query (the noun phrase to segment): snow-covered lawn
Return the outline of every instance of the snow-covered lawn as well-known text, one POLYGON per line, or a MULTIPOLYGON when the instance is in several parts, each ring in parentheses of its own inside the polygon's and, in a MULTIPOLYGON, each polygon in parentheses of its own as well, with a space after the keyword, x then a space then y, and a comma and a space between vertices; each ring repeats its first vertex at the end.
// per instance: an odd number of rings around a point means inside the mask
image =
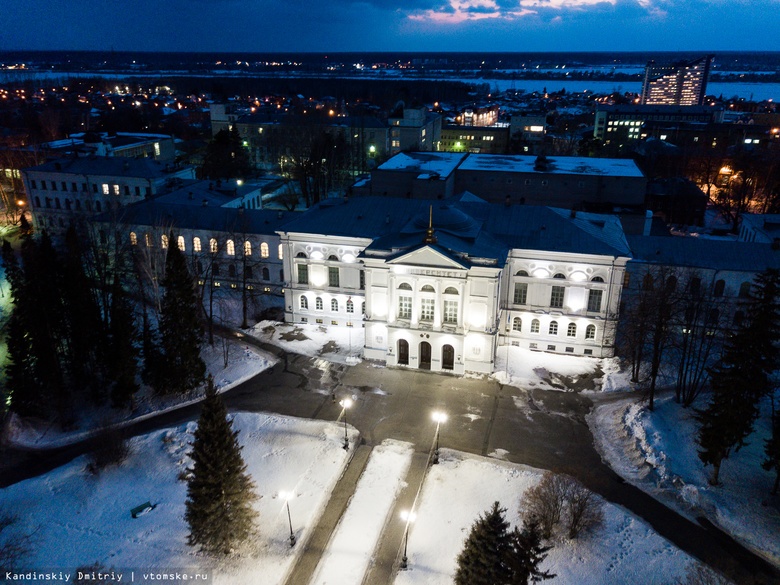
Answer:
POLYGON ((565 391, 574 388, 583 391, 612 391, 629 389, 628 376, 620 370, 617 358, 596 358, 555 354, 505 345, 497 348, 493 378, 500 383, 527 389, 534 388, 565 391))
MULTIPOLYGON (((255 505, 260 515, 259 534, 250 552, 221 566, 198 554, 185 543, 188 529, 184 519, 186 485, 179 476, 190 463, 187 455, 195 423, 131 439, 131 455, 124 463, 106 469, 96 476, 86 471, 87 459, 83 457, 44 475, 0 490, 0 503, 5 510, 18 511, 22 529, 34 534, 34 545, 24 568, 70 569, 98 562, 104 567, 136 571, 186 569, 197 571, 209 570, 217 583, 260 583, 272 585, 283 581, 302 545, 290 549, 288 519, 284 503, 278 496, 280 491, 294 491, 295 497, 290 502, 293 529, 299 542, 304 544, 328 500, 332 489, 348 461, 348 455, 343 449, 343 427, 335 423, 238 412, 233 420, 243 447, 243 456, 261 497, 255 505), (131 518, 130 509, 147 501, 157 507, 136 519, 131 518)), ((352 429, 352 440, 358 435, 352 429)))
POLYGON ((287 351, 325 359, 329 361, 348 364, 355 364, 361 362, 365 337, 364 329, 360 327, 341 327, 335 326, 327 327, 310 324, 295 324, 272 321, 260 321, 246 333, 259 340, 279 347, 287 351))
POLYGON ((684 409, 675 403, 671 395, 655 401, 655 409, 652 413, 634 397, 597 406, 588 419, 597 447, 604 458, 617 473, 633 484, 689 517, 704 516, 776 565, 780 565, 780 502, 769 495, 775 476, 759 467, 763 458, 764 440, 770 436, 769 417, 765 415, 759 420, 747 446, 724 461, 720 475, 722 485, 714 487, 707 483, 713 468, 703 466, 697 455, 696 428, 692 408, 684 409))
POLYGON ((348 507, 321 560, 310 585, 361 585, 365 573, 388 514, 402 486, 412 458, 413 448, 411 444, 393 441, 387 441, 374 449, 348 507))
MULTIPOLYGON (((132 411, 114 409, 106 407, 82 413, 82 417, 75 429, 63 431, 54 423, 49 423, 28 419, 23 420, 15 416, 11 418, 3 439, 18 446, 48 448, 72 443, 84 439, 93 433, 96 426, 115 426, 120 427, 131 422, 142 420, 196 402, 202 398, 205 389, 201 388, 185 396, 156 396, 150 387, 141 387, 135 398, 135 406, 132 411)), ((214 346, 205 343, 200 354, 207 366, 207 372, 212 375, 219 392, 223 392, 237 385, 275 364, 277 359, 266 352, 237 341, 217 338, 214 346), (227 351, 228 366, 223 365, 227 351), (226 349, 222 341, 228 344, 226 349)))
MULTIPOLYGON (((456 561, 474 521, 496 500, 507 509, 506 519, 514 526, 520 524, 521 501, 524 491, 539 481, 542 473, 530 467, 506 463, 443 449, 441 463, 431 468, 426 479, 416 519, 410 529, 408 547, 409 569, 398 573, 394 585, 451 585, 456 568, 456 561)), ((602 526, 574 540, 556 539, 542 568, 556 574, 555 578, 544 583, 575 585, 636 585, 674 582, 675 577, 682 576, 692 559, 653 531, 647 524, 617 506, 605 504, 605 520, 602 526)))

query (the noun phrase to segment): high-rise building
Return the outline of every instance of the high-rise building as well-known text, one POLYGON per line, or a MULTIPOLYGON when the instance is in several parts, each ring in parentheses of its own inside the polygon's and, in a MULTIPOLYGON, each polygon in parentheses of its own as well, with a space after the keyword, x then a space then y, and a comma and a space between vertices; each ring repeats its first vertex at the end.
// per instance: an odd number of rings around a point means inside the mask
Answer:
POLYGON ((647 63, 642 91, 641 103, 651 105, 702 105, 705 94, 712 58, 712 54, 692 61, 686 61, 669 64, 657 64, 654 60, 647 63))

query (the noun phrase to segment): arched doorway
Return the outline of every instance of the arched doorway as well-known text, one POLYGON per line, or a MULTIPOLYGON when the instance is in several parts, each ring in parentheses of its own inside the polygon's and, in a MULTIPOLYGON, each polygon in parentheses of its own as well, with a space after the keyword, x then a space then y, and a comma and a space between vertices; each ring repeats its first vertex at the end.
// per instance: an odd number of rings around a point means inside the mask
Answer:
POLYGON ((422 341, 419 346, 419 368, 422 369, 430 370, 431 366, 431 346, 428 342, 422 341))
POLYGON ((409 361, 409 345, 407 341, 401 338, 398 342, 398 365, 408 365, 409 361))
POLYGON ((442 369, 449 370, 454 370, 454 347, 448 344, 445 344, 442 349, 442 369))

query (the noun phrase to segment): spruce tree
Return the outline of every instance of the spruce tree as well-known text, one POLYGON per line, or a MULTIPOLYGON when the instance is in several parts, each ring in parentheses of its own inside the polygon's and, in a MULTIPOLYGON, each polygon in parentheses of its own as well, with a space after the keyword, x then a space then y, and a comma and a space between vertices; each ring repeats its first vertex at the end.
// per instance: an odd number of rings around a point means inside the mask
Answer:
POLYGON ((502 585, 509 582, 510 576, 510 571, 507 565, 507 556, 510 549, 510 538, 508 532, 509 525, 504 516, 506 509, 500 507, 499 502, 495 502, 492 507, 473 524, 469 535, 462 550, 457 559, 457 570, 455 576, 455 585, 502 585))
POLYGON ((112 404, 117 407, 128 406, 138 388, 136 377, 138 369, 137 362, 138 351, 135 344, 138 338, 132 307, 128 300, 118 277, 115 276, 112 288, 110 312, 109 335, 109 350, 107 354, 107 364, 110 377, 113 383, 111 394, 112 404))
POLYGON ((762 463, 762 468, 768 471, 775 470, 775 478, 772 490, 772 495, 777 495, 780 484, 780 413, 775 410, 773 400, 772 419, 772 434, 770 438, 765 441, 765 451, 766 458, 762 463))
POLYGON ((510 544, 507 555, 507 565, 511 574, 508 585, 526 585, 530 583, 537 583, 557 576, 547 571, 539 571, 539 565, 548 557, 547 553, 552 547, 542 545, 542 536, 538 523, 532 522, 523 527, 522 531, 515 527, 510 534, 510 544))
POLYGON ((211 554, 228 554, 249 537, 253 532, 256 513, 252 506, 257 497, 253 490, 254 486, 246 470, 237 438, 238 432, 232 429, 232 421, 228 420, 226 408, 214 388, 213 380, 209 377, 206 393, 194 438, 191 455, 193 466, 189 469, 188 488, 185 517, 190 529, 187 543, 211 554))
MULTIPOLYGON (((200 356, 200 347, 203 331, 200 316, 200 306, 193 279, 188 270, 185 257, 175 244, 168 247, 166 259, 165 275, 162 282, 164 293, 161 304, 161 313, 159 329, 161 352, 161 378, 156 389, 163 393, 184 393, 198 387, 205 379, 206 366, 200 356)), ((171 233, 170 242, 176 242, 176 238, 171 233)))

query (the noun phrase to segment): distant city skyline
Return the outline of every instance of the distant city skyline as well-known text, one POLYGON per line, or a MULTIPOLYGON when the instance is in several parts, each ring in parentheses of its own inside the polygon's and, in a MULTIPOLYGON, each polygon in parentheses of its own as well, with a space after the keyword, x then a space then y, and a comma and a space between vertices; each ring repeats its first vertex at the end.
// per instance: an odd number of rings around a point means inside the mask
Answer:
POLYGON ((109 2, 94 0, 5 0, 0 50, 96 50, 296 52, 383 51, 662 51, 777 50, 776 32, 780 23, 780 0, 396 0, 333 0, 326 2, 307 0, 134 0, 130 2, 109 2))

